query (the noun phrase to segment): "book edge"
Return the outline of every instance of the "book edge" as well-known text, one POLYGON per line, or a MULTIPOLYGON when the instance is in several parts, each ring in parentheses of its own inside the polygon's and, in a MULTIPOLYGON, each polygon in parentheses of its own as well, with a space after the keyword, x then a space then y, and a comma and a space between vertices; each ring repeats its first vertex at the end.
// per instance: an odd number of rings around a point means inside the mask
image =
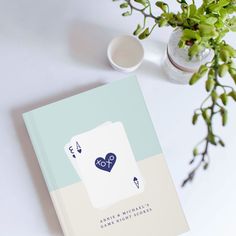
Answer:
MULTIPOLYGON (((45 170, 44 159, 43 154, 41 154, 41 148, 39 143, 41 143, 39 138, 36 137, 38 132, 35 128, 33 120, 33 111, 22 114, 23 118, 23 119, 31 141, 32 147, 33 145, 34 151, 36 156, 45 182, 47 186, 47 188, 55 210, 64 235, 75 235, 70 233, 72 230, 72 228, 69 229, 69 225, 67 220, 66 219, 67 214, 66 211, 65 206, 63 209, 63 202, 60 196, 58 195, 57 195, 57 199, 52 197, 49 185, 51 185, 45 180, 48 178, 45 178, 45 173, 51 173, 50 170, 48 171, 45 170), (63 210, 64 212, 66 214, 63 214, 63 210), (60 199, 58 199, 59 196, 60 199)), ((55 179, 50 177, 49 179, 55 182, 55 179)))

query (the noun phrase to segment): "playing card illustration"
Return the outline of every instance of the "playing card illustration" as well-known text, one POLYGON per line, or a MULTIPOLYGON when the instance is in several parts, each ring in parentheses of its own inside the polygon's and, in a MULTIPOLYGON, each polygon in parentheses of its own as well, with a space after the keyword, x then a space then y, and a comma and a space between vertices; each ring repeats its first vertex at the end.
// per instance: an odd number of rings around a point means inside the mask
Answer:
POLYGON ((70 143, 65 146, 65 151, 71 163, 82 180, 85 186, 92 204, 96 208, 103 208, 108 207, 115 203, 141 193, 144 191, 144 181, 139 169, 132 150, 126 133, 123 124, 119 122, 112 123, 107 121, 106 123, 84 133, 74 136, 70 141, 70 143))
POLYGON ((100 170, 111 172, 112 169, 116 161, 116 155, 113 153, 108 153, 105 158, 100 157, 95 160, 95 164, 97 168, 102 169, 100 170))

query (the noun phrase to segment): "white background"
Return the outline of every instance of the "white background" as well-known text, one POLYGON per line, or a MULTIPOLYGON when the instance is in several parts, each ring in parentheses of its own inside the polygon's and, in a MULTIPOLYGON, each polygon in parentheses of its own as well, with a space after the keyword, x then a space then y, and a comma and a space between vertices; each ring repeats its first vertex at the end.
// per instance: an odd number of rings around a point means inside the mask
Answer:
MULTIPOLYGON (((22 120, 21 114, 32 109, 117 79, 121 79, 129 75, 116 72, 110 67, 106 58, 106 50, 108 42, 115 36, 132 33, 136 25, 142 18, 137 14, 129 18, 122 18, 118 3, 114 3, 110 0, 97 1, 93 0, 0 0, 0 132, 0 236, 21 236, 62 235, 62 233, 33 150, 22 120)), ((183 189, 179 186, 189 170, 188 161, 190 160, 193 146, 205 135, 205 128, 201 123, 196 127, 191 126, 191 118, 194 108, 198 107, 205 96, 204 83, 200 82, 196 86, 178 85, 168 82, 158 63, 166 43, 171 32, 170 28, 156 30, 150 39, 146 40, 145 45, 147 59, 135 73, 138 77, 149 110, 161 143, 172 176, 191 230, 184 236, 236 236, 236 131, 236 105, 231 101, 229 105, 229 123, 226 128, 217 130, 227 144, 226 148, 211 148, 211 168, 205 172, 199 172, 194 182, 183 189)), ((235 44, 236 35, 229 35, 228 41, 235 44)), ((172 10, 178 10, 175 1, 170 1, 172 10)), ((219 122, 214 123, 219 127, 219 122)))

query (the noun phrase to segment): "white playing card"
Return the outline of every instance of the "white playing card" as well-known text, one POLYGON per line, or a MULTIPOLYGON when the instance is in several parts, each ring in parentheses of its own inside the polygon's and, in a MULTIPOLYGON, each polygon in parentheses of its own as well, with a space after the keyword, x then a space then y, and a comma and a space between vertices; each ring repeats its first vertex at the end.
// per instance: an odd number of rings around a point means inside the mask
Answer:
MULTIPOLYGON (((79 144, 75 143, 75 147, 74 148, 70 141, 69 143, 68 143, 65 145, 64 150, 72 165, 77 172, 78 169, 76 159, 78 157, 75 155, 81 152, 78 152, 79 146, 79 144)), ((106 121, 108 122, 105 122, 93 129, 92 130, 108 125, 112 123, 111 121, 106 121)), ((86 131, 85 133, 84 131, 84 134, 88 132, 90 131, 86 131)))
POLYGON ((80 157, 76 158, 77 166, 77 172, 83 181, 87 190, 88 194, 93 206, 97 208, 101 208, 109 206, 119 201, 143 192, 144 188, 144 181, 139 169, 130 145, 124 128, 121 122, 117 122, 104 126, 103 126, 72 138, 71 142, 72 146, 75 146, 77 141, 83 150, 80 157))
POLYGON ((105 122, 96 127, 95 128, 82 133, 82 134, 77 135, 73 137, 70 141, 70 145, 71 144, 73 151, 74 149, 74 153, 76 157, 77 158, 81 158, 79 157, 83 156, 83 151, 81 147, 79 142, 78 141, 74 142, 72 142, 72 140, 73 138, 78 136, 81 135, 85 135, 91 132, 95 132, 98 129, 102 127, 104 127, 113 123, 110 121, 106 121, 108 122, 105 122))
POLYGON ((94 133, 98 132, 100 128, 113 124, 112 123, 111 121, 106 121, 108 122, 105 122, 95 128, 78 135, 72 137, 71 141, 64 147, 67 149, 66 152, 67 154, 68 152, 69 156, 67 155, 69 158, 73 166, 82 180, 83 180, 83 178, 81 174, 83 170, 84 169, 80 170, 82 166, 77 163, 81 161, 77 161, 80 160, 86 160, 84 151, 80 145, 80 144, 79 140, 81 136, 85 136, 91 134, 89 133, 94 133), (79 153, 78 150, 78 146, 81 150, 79 153), (75 140, 74 142, 72 141, 75 140), (75 160, 76 159, 78 160, 75 160))

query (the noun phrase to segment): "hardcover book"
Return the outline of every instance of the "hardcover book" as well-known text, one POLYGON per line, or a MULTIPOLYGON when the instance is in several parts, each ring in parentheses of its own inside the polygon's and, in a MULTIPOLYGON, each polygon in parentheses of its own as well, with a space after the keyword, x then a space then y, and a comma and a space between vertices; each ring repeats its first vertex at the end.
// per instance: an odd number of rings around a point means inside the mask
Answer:
POLYGON ((141 236, 176 236, 188 230, 188 226, 182 210, 173 184, 156 134, 145 104, 143 96, 136 78, 132 77, 105 85, 28 112, 23 115, 26 126, 51 196, 57 214, 65 236, 118 236, 122 235, 141 236))

